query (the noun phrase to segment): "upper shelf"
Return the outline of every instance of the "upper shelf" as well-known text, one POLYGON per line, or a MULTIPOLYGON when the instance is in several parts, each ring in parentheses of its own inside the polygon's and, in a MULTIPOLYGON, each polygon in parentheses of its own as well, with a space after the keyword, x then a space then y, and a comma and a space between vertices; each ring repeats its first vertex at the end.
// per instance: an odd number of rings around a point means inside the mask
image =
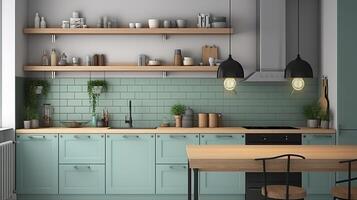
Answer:
POLYGON ((233 29, 229 28, 82 28, 72 29, 66 28, 68 29, 58 28, 25 28, 24 31, 25 34, 46 35, 228 35, 231 31, 233 34, 233 29))

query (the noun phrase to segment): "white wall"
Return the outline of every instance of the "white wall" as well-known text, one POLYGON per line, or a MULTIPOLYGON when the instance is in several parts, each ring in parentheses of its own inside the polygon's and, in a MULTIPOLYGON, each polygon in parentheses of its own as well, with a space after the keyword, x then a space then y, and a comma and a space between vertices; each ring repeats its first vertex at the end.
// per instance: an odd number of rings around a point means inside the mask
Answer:
POLYGON ((327 76, 329 80, 329 94, 330 106, 333 123, 334 128, 337 128, 337 0, 321 0, 321 75, 327 76))
MULTIPOLYGON (((2 0, 0 0, 0 12, 1 10, 0 17, 0 85, 2 85, 3 84, 2 81, 2 0)), ((2 113, 1 115, 2 111, 2 87, 0 86, 0 128, 2 125, 2 113)))

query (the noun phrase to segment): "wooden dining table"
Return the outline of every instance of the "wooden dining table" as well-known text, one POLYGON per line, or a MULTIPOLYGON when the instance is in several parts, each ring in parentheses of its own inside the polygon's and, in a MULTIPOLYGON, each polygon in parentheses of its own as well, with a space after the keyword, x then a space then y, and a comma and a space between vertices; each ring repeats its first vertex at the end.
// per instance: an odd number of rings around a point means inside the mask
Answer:
MULTIPOLYGON (((297 154, 305 157, 307 159, 291 158, 291 172, 326 172, 347 171, 349 165, 345 164, 341 164, 340 161, 346 160, 357 159, 357 146, 345 145, 188 145, 186 149, 188 160, 188 200, 191 200, 192 196, 192 172, 193 174, 193 194, 194 200, 198 200, 198 175, 199 171, 231 172, 237 171, 246 172, 263 172, 262 162, 254 159, 272 157, 287 154, 297 154)), ((285 172, 287 160, 286 158, 280 158, 282 159, 272 160, 266 163, 266 168, 268 172, 285 172)), ((357 166, 352 166, 352 171, 357 171, 357 166)))

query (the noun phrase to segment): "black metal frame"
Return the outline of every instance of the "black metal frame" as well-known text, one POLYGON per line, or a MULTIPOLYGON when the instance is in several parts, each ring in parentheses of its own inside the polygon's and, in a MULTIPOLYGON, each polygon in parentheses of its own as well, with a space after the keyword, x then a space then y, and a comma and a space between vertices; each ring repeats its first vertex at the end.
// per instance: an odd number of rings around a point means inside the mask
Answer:
POLYGON ((192 198, 192 172, 193 170, 194 178, 194 200, 198 200, 199 199, 198 186, 198 174, 199 170, 195 168, 196 169, 192 169, 190 166, 189 160, 188 162, 188 200, 191 200, 192 198))
MULTIPOLYGON (((351 191, 352 187, 352 181, 353 181, 357 180, 357 177, 352 178, 352 172, 351 167, 352 169, 352 163, 357 162, 357 159, 352 159, 354 160, 347 160, 338 162, 342 164, 343 164, 347 163, 348 165, 348 179, 340 180, 341 181, 336 181, 336 184, 345 183, 347 182, 348 184, 348 199, 346 200, 351 200, 352 195, 351 191)), ((334 198, 336 199, 335 196, 334 198)))
POLYGON ((289 200, 289 183, 290 167, 291 157, 295 157, 303 159, 307 159, 305 157, 300 155, 294 154, 286 154, 282 155, 273 157, 265 158, 258 158, 254 160, 258 161, 262 161, 263 163, 264 182, 264 194, 265 200, 269 199, 268 198, 267 183, 267 176, 266 165, 266 161, 271 160, 273 160, 286 157, 288 158, 287 160, 287 164, 286 181, 286 200, 289 200))

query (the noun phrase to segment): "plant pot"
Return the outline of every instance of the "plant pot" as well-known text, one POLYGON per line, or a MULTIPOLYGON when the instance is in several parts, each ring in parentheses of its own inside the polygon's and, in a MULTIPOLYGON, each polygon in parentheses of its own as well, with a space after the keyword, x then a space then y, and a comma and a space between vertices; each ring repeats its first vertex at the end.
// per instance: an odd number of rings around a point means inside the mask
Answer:
POLYGON ((103 86, 93 86, 92 90, 93 94, 98 95, 102 93, 103 86))
POLYGON ((320 127, 324 129, 328 129, 329 127, 329 121, 323 120, 322 119, 320 127))
POLYGON ((24 120, 24 129, 30 129, 31 127, 31 121, 30 120, 26 120, 25 122, 24 120))
POLYGON ((175 115, 175 123, 176 127, 182 127, 182 116, 178 115, 175 115))
POLYGON ((93 115, 91 119, 91 124, 90 122, 91 126, 92 127, 97 127, 97 119, 96 115, 93 115))
POLYGON ((35 119, 31 120, 31 128, 33 129, 35 129, 39 128, 39 120, 35 119))
POLYGON ((307 121, 307 127, 310 128, 318 128, 320 124, 319 121, 320 120, 314 119, 310 119, 308 120, 307 121))
POLYGON ((43 86, 36 86, 36 90, 35 91, 37 95, 38 95, 42 94, 43 88, 43 86))

